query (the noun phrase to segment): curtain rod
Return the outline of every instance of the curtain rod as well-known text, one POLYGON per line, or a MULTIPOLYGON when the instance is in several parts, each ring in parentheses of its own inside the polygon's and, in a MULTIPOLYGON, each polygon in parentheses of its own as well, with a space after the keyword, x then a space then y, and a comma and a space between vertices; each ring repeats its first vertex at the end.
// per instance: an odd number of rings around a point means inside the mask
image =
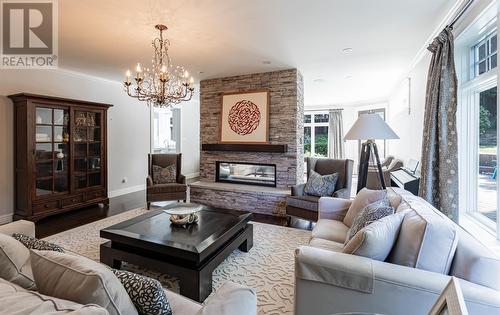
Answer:
POLYGON ((448 26, 452 28, 453 28, 454 24, 463 16, 470 7, 474 1, 475 0, 469 0, 462 8, 455 17, 452 21, 448 26))

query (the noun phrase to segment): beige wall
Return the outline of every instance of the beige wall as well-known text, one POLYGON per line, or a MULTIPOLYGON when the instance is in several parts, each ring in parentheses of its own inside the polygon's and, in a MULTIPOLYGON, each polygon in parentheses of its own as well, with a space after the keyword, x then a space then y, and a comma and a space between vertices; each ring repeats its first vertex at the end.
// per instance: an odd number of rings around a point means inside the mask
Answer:
MULTIPOLYGON (((146 157, 149 150, 149 110, 146 104, 137 101, 127 96, 124 92, 120 82, 115 82, 64 70, 0 70, 0 141, 1 145, 0 156, 0 221, 4 221, 14 210, 13 171, 13 104, 5 95, 25 92, 109 103, 115 105, 109 110, 108 121, 108 189, 110 196, 115 196, 144 189, 147 170, 147 161, 146 157)), ((198 127, 199 104, 195 101, 190 104, 187 110, 182 110, 182 129, 188 129, 185 138, 181 129, 182 142, 180 147, 188 152, 184 157, 184 164, 190 174, 198 172, 199 158, 199 146, 190 134, 199 135, 198 127)))

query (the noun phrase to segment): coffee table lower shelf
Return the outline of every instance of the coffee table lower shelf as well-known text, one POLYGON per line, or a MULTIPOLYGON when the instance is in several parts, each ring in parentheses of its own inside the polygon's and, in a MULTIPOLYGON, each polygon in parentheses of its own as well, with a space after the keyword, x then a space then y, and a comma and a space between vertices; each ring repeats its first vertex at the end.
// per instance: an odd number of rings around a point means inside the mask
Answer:
POLYGON ((191 267, 186 264, 182 264, 174 259, 170 261, 167 259, 156 259, 154 253, 148 256, 143 254, 144 248, 137 250, 142 254, 136 254, 132 248, 128 245, 126 250, 122 249, 119 243, 109 241, 100 245, 100 258, 101 262, 115 269, 120 269, 122 261, 127 262, 142 267, 155 270, 169 275, 175 277, 179 280, 180 294, 202 303, 209 296, 212 291, 212 276, 213 270, 237 248, 244 252, 248 252, 253 246, 253 225, 247 223, 244 229, 243 229, 216 251, 200 265, 191 267))

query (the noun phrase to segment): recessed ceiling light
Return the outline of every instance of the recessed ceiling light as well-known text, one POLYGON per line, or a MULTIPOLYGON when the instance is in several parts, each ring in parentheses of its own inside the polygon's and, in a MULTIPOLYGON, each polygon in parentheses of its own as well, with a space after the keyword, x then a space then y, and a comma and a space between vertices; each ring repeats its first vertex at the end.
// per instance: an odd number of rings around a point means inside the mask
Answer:
POLYGON ((344 78, 346 79, 350 79, 353 77, 350 75, 348 75, 344 78))
POLYGON ((325 79, 321 78, 317 78, 319 79, 314 79, 313 82, 317 83, 321 83, 325 82, 325 79))
POLYGON ((349 47, 342 49, 342 52, 346 54, 352 53, 353 49, 349 47))
POLYGON ((262 61, 262 63, 266 65, 272 64, 271 63, 271 61, 267 60, 262 61))

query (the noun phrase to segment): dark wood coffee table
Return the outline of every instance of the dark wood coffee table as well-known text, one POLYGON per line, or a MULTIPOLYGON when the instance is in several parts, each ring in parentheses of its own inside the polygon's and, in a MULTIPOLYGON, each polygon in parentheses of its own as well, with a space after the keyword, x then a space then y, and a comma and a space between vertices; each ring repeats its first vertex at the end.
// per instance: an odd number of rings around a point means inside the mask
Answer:
POLYGON ((139 216, 104 229, 99 232, 101 237, 110 240, 100 246, 100 258, 101 262, 119 270, 123 261, 162 272, 178 278, 180 282, 180 294, 201 302, 212 292, 212 272, 227 256, 237 248, 245 252, 249 251, 253 245, 253 225, 248 223, 251 218, 252 214, 248 212, 220 209, 204 206, 203 210, 199 212, 199 222, 185 228, 172 225, 169 220, 169 215, 161 210, 154 210, 139 216))

